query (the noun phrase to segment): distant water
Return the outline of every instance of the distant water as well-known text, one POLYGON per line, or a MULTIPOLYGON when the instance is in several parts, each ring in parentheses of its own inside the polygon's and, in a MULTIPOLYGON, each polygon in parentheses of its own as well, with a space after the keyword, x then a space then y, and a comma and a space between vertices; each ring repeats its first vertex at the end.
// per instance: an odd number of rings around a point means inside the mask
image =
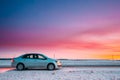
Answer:
POLYGON ((0 67, 11 67, 11 60, 0 60, 0 67))

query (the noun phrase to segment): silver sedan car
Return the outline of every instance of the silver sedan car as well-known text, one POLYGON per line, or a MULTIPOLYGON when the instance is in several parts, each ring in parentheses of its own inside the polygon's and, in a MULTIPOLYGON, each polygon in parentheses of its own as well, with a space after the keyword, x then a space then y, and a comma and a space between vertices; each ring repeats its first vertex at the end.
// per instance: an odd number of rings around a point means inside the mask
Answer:
POLYGON ((49 58, 46 56, 42 54, 34 53, 28 53, 30 54, 25 54, 18 57, 12 59, 12 67, 14 67, 18 70, 22 70, 30 68, 33 68, 38 69, 36 68, 45 69, 52 70, 57 69, 62 67, 62 65, 60 61, 53 59, 49 58))

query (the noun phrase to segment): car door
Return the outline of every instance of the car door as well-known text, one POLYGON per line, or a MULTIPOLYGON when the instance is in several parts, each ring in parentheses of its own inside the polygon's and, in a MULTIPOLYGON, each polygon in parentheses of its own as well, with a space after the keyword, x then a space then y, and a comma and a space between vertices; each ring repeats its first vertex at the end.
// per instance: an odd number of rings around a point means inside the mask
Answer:
POLYGON ((32 54, 28 54, 30 55, 26 55, 26 57, 24 59, 24 63, 26 67, 36 67, 36 63, 34 57, 34 55, 32 54))
POLYGON ((46 67, 48 63, 47 58, 46 58, 43 56, 39 54, 36 54, 37 57, 36 62, 37 67, 42 68, 46 68, 46 67))

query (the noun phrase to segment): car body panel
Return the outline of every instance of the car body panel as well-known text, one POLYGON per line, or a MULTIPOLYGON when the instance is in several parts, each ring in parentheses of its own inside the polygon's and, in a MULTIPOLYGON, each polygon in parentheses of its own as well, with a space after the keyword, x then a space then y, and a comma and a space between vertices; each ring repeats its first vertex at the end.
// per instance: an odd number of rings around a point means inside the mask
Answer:
POLYGON ((15 58, 14 59, 12 63, 12 67, 15 67, 20 63, 24 64, 25 68, 34 68, 47 69, 48 64, 52 63, 53 65, 54 63, 55 69, 58 69, 59 68, 63 65, 59 62, 58 64, 58 60, 53 59, 49 58, 46 56, 42 54, 34 54, 32 53, 30 54, 25 54, 15 58), (25 57, 27 55, 30 57, 25 57), (33 57, 32 57, 29 55, 33 55, 33 57), (38 55, 40 56, 40 57, 39 59, 38 55), (37 57, 36 58, 36 56, 37 56, 37 57), (42 56, 43 57, 41 57, 41 56, 42 56))

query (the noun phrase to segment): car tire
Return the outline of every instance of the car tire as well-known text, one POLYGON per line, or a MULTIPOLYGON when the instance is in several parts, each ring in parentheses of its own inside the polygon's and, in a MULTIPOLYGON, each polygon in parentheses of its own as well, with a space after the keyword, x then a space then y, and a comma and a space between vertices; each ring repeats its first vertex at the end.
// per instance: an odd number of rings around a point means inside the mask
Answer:
POLYGON ((51 63, 49 65, 48 63, 47 69, 50 70, 54 70, 55 69, 55 65, 51 63))
POLYGON ((25 68, 24 64, 20 63, 19 63, 16 68, 18 70, 24 70, 25 68))

